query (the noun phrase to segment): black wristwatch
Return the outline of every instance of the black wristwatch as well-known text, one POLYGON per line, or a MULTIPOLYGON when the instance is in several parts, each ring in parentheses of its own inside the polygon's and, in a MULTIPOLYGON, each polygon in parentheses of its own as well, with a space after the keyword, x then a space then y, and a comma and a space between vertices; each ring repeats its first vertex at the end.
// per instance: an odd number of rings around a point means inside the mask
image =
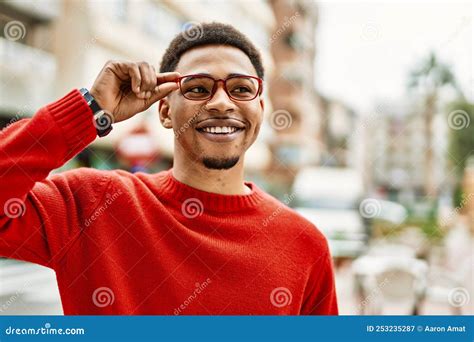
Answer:
POLYGON ((107 135, 112 131, 113 117, 110 113, 108 113, 100 107, 94 98, 89 92, 86 88, 81 88, 80 92, 93 112, 93 121, 97 131, 97 134, 99 137, 103 137, 107 135))

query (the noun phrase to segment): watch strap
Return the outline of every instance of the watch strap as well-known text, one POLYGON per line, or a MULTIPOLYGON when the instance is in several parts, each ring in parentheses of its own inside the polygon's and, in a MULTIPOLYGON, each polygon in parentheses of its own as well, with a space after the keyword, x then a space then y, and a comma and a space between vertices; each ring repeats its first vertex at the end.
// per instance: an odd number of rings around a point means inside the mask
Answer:
POLYGON ((113 128, 112 126, 113 120, 112 116, 106 112, 99 106, 97 102, 94 98, 86 88, 81 88, 80 92, 93 112, 94 122, 97 131, 97 135, 100 137, 107 136, 113 128))

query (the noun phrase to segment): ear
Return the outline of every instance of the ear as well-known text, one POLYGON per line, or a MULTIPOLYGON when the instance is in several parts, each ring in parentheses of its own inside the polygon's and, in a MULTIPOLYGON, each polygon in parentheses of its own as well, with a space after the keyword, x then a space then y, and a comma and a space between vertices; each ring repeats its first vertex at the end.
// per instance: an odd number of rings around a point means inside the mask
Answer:
POLYGON ((262 110, 262 114, 264 111, 264 100, 262 96, 261 96, 259 100, 260 105, 262 110))
POLYGON ((172 127, 172 122, 170 116, 170 108, 167 96, 159 101, 158 111, 159 113, 160 121, 163 127, 169 129, 173 128, 172 127))

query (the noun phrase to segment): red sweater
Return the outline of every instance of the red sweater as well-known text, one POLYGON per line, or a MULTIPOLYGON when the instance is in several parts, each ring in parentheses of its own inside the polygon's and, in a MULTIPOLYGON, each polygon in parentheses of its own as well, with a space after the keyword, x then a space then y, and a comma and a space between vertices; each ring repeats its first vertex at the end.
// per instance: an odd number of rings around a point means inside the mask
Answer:
POLYGON ((78 91, 74 90, 63 98, 39 110, 33 118, 21 120, 0 131, 0 255, 41 264, 55 270, 65 314, 200 314, 209 315, 247 314, 267 315, 292 314, 338 314, 332 266, 326 239, 314 225, 251 183, 247 183, 252 191, 250 195, 222 195, 198 190, 177 181, 170 170, 156 174, 130 173, 123 171, 103 171, 85 168, 49 175, 52 170, 61 166, 95 139, 96 135, 90 110, 78 91))

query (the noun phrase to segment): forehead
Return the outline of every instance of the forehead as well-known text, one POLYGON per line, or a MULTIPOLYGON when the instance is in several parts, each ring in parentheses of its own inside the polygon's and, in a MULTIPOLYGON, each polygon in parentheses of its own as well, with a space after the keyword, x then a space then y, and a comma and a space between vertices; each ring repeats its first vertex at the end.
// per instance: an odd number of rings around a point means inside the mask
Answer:
POLYGON ((228 75, 233 73, 257 76, 256 71, 247 55, 242 51, 236 47, 219 45, 205 45, 186 51, 181 57, 176 69, 182 75, 198 73, 208 73, 215 77, 225 77, 228 75))

